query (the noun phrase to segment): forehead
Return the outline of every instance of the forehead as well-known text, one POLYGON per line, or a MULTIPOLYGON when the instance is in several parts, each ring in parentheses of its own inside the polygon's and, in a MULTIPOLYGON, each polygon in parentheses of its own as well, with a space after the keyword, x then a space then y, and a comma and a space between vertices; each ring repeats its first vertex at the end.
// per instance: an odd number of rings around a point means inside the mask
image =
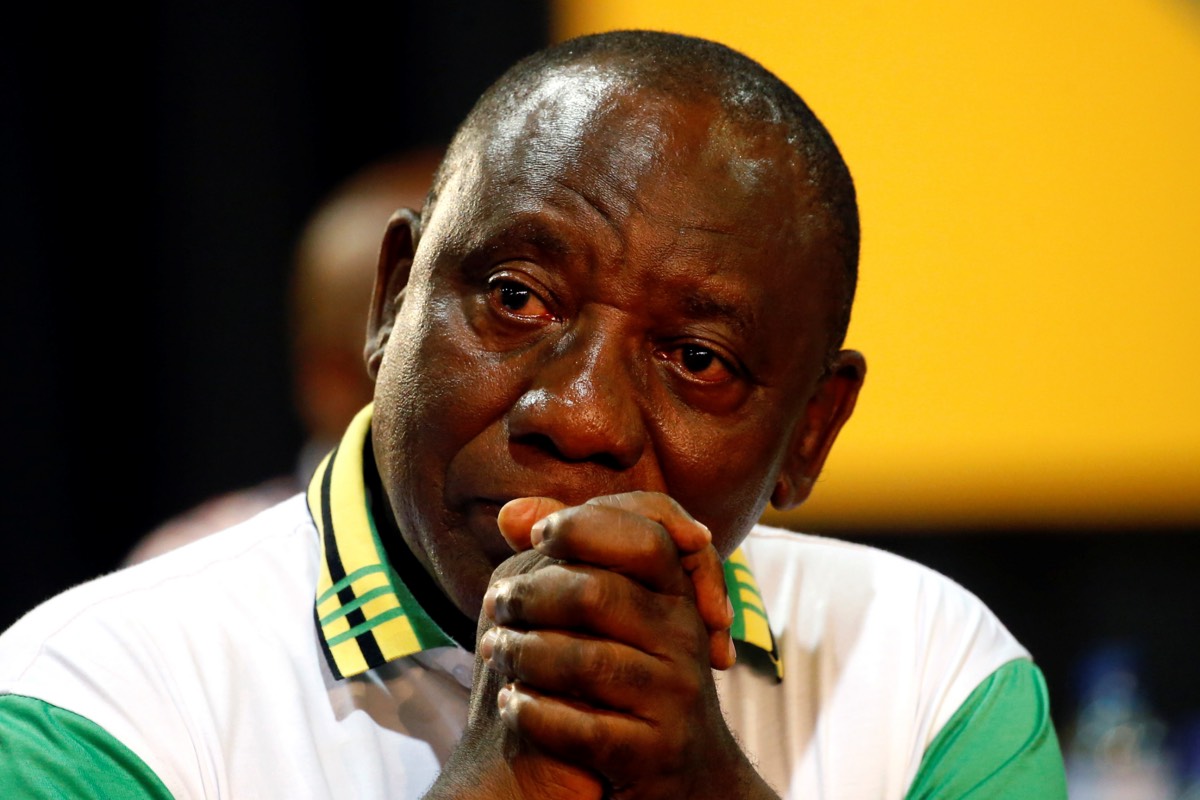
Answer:
MULTIPOLYGON (((608 195, 624 195, 629 203, 655 212, 664 192, 686 188, 690 213, 724 216, 756 203, 783 221, 808 203, 804 169, 795 150, 787 144, 781 127, 733 122, 713 96, 697 92, 686 100, 660 89, 643 87, 627 78, 592 64, 582 64, 551 73, 513 102, 476 144, 478 155, 475 190, 480 191, 506 186, 544 195, 557 184, 594 184, 608 195)), ((526 199, 523 192, 511 200, 526 199)))

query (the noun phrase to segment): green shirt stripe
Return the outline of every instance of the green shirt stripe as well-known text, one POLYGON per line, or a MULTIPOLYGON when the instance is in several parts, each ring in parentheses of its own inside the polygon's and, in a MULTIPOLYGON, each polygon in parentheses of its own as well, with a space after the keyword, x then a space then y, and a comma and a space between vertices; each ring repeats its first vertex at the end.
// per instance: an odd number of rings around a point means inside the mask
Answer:
POLYGON ((348 575, 335 583, 332 587, 317 597, 316 604, 319 606, 335 595, 343 589, 351 585, 356 581, 365 576, 383 571, 385 567, 381 564, 376 564, 358 569, 348 575))
POLYGON ((156 775, 131 751, 99 726, 84 717, 37 699, 16 695, 2 695, 0 699, 0 797, 32 800, 169 800, 172 796, 156 775))
POLYGON ((906 796, 906 800, 938 800, 1020 798, 1024 800, 1066 800, 1065 772, 1060 747, 1050 716, 1047 690, 1041 670, 1029 660, 1021 659, 1002 665, 977 687, 937 735, 925 752, 919 771, 906 796))

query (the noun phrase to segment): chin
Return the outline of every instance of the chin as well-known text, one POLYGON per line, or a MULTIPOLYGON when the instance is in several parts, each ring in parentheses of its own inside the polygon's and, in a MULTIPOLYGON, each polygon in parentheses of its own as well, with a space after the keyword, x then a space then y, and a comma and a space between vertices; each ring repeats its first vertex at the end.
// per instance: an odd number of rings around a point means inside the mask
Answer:
POLYGON ((477 620, 481 612, 483 596, 491 582, 492 574, 496 565, 492 564, 482 553, 475 552, 464 556, 461 552, 441 553, 434 567, 434 577, 446 595, 457 608, 469 618, 477 620))

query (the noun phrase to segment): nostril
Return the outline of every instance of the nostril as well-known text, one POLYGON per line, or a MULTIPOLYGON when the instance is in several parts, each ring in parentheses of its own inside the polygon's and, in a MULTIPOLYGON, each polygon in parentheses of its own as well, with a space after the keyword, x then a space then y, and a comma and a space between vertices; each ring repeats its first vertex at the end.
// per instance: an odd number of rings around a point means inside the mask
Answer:
POLYGON ((535 449, 553 456, 557 459, 564 460, 568 460, 562 453, 549 436, 539 433, 529 433, 512 437, 514 443, 535 449))
POLYGON ((613 454, 603 451, 592 453, 582 457, 573 457, 565 453, 558 447, 550 436, 540 433, 529 433, 512 437, 512 443, 536 450, 557 460, 569 463, 592 463, 614 471, 620 471, 625 468, 619 459, 613 454))

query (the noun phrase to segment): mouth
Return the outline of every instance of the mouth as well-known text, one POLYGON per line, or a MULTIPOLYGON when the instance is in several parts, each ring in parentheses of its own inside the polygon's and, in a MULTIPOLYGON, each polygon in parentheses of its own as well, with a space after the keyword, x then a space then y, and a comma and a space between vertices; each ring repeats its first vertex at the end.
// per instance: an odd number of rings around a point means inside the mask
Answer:
POLYGON ((449 469, 443 491, 444 507, 473 542, 473 547, 494 566, 512 556, 514 552, 500 532, 497 520, 501 508, 512 500, 525 497, 552 497, 569 506, 582 504, 593 497, 633 489, 628 485, 630 476, 614 481, 611 476, 594 471, 550 469, 522 469, 503 458, 477 457, 458 462, 449 469))

